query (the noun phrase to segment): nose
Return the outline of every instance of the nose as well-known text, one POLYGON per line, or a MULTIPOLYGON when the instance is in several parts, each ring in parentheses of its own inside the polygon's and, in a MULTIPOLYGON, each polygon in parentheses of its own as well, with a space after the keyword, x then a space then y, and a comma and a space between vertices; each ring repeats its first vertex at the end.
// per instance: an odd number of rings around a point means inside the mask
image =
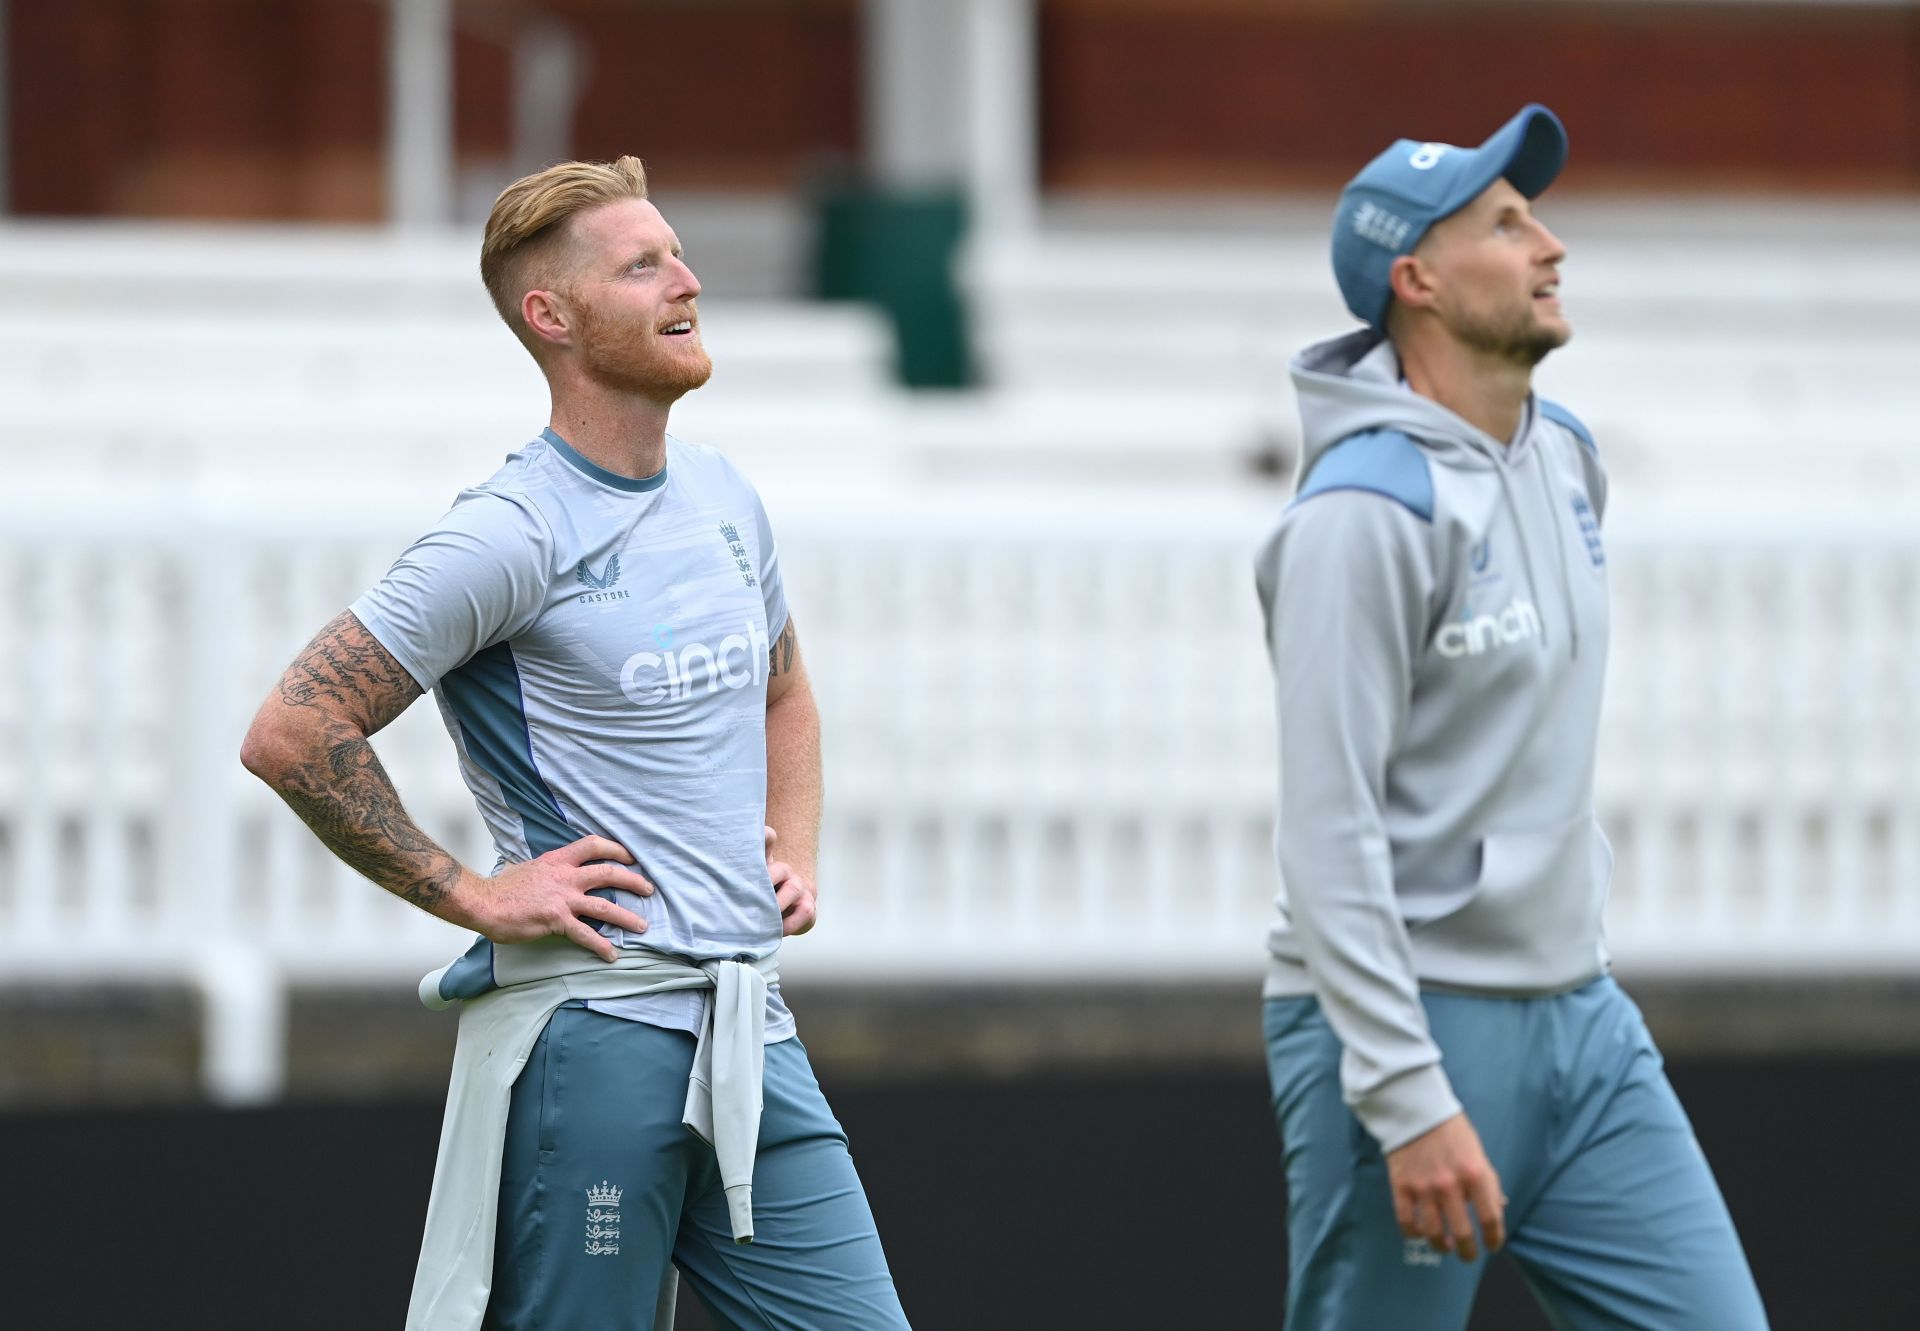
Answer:
POLYGON ((1543 252, 1539 260, 1546 265, 1556 265, 1564 260, 1567 254, 1567 249, 1557 236, 1542 224, 1536 223, 1539 233, 1539 238, 1543 252))
POLYGON ((699 280, 683 259, 675 257, 669 261, 677 268, 674 299, 679 300, 691 300, 697 298, 702 289, 699 280))

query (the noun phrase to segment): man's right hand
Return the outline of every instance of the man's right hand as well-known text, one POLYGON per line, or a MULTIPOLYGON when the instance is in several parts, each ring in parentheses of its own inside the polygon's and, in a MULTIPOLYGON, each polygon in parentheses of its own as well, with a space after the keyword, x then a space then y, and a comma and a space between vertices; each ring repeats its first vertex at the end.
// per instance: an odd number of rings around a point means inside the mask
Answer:
POLYGON ((603 837, 588 836, 535 858, 508 866, 490 878, 468 872, 456 892, 456 907, 445 915, 497 943, 519 943, 553 935, 563 936, 611 963, 617 949, 587 921, 612 924, 636 934, 648 928, 644 919, 604 898, 587 895, 594 888, 621 888, 646 897, 654 892, 654 885, 638 872, 620 866, 636 862, 623 847, 603 837))
POLYGON ((1457 1114, 1386 1156, 1397 1221, 1404 1236, 1428 1241, 1436 1250, 1456 1253, 1464 1263, 1478 1257, 1478 1247, 1468 1213, 1469 1204, 1477 1215, 1490 1254, 1504 1243, 1504 1195, 1496 1172, 1486 1156, 1479 1138, 1465 1114, 1457 1114))

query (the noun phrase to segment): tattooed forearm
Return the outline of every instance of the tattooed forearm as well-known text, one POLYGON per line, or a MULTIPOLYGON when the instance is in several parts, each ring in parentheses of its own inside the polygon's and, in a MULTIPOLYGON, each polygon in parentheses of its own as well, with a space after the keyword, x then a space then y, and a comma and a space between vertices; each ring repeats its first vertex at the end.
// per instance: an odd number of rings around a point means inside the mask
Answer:
POLYGON ((330 850, 353 869, 416 906, 433 912, 459 881, 463 867, 413 823, 370 743, 345 725, 332 724, 315 758, 283 767, 273 783, 278 793, 330 850))
POLYGON ((769 673, 772 678, 792 671, 794 663, 796 638, 793 621, 790 617, 778 638, 769 649, 769 673))
POLYGON ((343 612, 321 630, 289 667, 260 710, 241 753, 243 761, 287 802, 323 843, 351 868, 414 904, 437 914, 466 871, 412 821, 368 740, 421 694, 420 686, 350 612, 343 612))

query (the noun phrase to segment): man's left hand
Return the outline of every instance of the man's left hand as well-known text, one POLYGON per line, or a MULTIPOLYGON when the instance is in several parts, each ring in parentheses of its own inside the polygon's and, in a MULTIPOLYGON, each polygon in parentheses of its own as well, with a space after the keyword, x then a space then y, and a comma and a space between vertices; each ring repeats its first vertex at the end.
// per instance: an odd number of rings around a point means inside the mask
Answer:
POLYGON ((782 932, 784 936, 804 934, 815 925, 817 917, 817 892, 810 874, 803 873, 791 864, 770 858, 777 835, 770 826, 764 829, 769 856, 768 868, 782 917, 782 932))

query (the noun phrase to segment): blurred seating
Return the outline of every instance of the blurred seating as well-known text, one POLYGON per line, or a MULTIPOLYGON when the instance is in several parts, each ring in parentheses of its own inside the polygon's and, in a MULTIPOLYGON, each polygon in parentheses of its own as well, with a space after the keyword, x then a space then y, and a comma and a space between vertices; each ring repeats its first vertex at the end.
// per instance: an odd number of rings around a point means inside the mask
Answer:
MULTIPOLYGON (((470 238, 398 239, 383 232, 12 224, 0 246, 0 436, 34 440, 55 477, 30 459, 18 483, 51 491, 91 471, 123 483, 304 491, 346 477, 349 489, 435 496, 525 439, 544 412, 544 391, 528 358, 502 333, 476 282, 470 238)), ((1290 209, 1209 231, 1202 210, 1184 235, 1164 213, 1152 231, 1082 207, 1032 238, 979 243, 962 262, 986 393, 911 396, 890 386, 891 335, 883 319, 865 308, 765 299, 709 302, 704 322, 717 376, 677 411, 677 432, 726 447, 758 474, 820 470, 869 483, 994 474, 1209 487, 1238 485, 1252 468, 1283 471, 1299 447, 1287 361, 1305 343, 1350 326, 1326 274, 1320 209, 1290 209)), ((1586 204, 1574 198, 1548 211, 1573 250, 1564 271, 1577 345, 1543 364, 1541 390, 1567 402, 1595 428, 1628 503, 1710 511, 1728 497, 1769 511, 1907 503, 1920 484, 1920 319, 1920 257, 1908 239, 1920 219, 1909 205, 1586 204)))
MULTIPOLYGON (((1300 343, 1346 326, 1304 226, 1294 236, 1153 241, 1086 224, 968 259, 986 391, 913 396, 888 383, 889 333, 871 311, 772 300, 712 301, 704 318, 717 376, 675 412, 676 433, 722 446, 756 477, 773 512, 829 731, 828 926, 788 950, 791 975, 974 980, 1002 975, 1255 977, 1272 894, 1273 732, 1248 556, 1285 494, 1251 469, 1298 446, 1284 361, 1300 343)), ((467 249, 322 233, 6 228, 0 248, 0 436, 13 446, 0 516, 0 974, 17 980, 192 979, 207 996, 207 1084, 223 1099, 260 1099, 277 1085, 285 985, 345 981, 405 985, 464 941, 341 868, 236 762, 250 710, 306 636, 367 585, 435 512, 546 419, 543 385, 481 298, 467 249)), ((1919 259, 1870 228, 1798 234, 1775 256, 1643 235, 1617 217, 1566 273, 1580 340, 1541 379, 1594 425, 1616 479, 1608 536, 1617 623, 1598 798, 1619 858, 1610 928, 1623 968, 1705 972, 1900 967, 1920 944, 1920 523, 1919 259)), ((436 718, 420 706, 380 738, 382 753, 424 825, 476 865, 491 862, 436 718)))
MULTIPOLYGON (((123 397, 153 405, 156 395, 235 391, 245 400, 270 395, 289 406, 363 404, 376 410, 408 397, 427 402, 477 393, 488 406, 510 405, 545 389, 533 361, 488 309, 472 316, 431 318, 381 317, 362 319, 322 312, 303 314, 218 313, 195 308, 169 313, 69 313, 0 302, 0 392, 18 400, 36 396, 62 403, 123 397)), ((865 308, 766 302, 706 309, 704 333, 726 374, 728 390, 805 395, 872 392, 888 383, 891 345, 887 328, 865 308)))
MULTIPOLYGON (((1543 211, 1569 245, 1563 288, 1577 341, 1542 364, 1538 383, 1592 424, 1622 485, 1642 502, 1710 510, 1730 491, 1772 507, 1905 503, 1920 495, 1920 319, 1920 253, 1912 245, 1920 210, 1899 203, 1880 205, 1586 203, 1550 199, 1543 211)), ((1239 217, 1229 229, 1212 229, 1197 207, 1187 232, 1163 214, 1150 231, 1088 213, 1029 239, 979 243, 964 264, 988 382, 1001 388, 1098 391, 1101 385, 1207 398, 1238 415, 1237 428, 1216 418, 1188 437, 1192 449, 1298 451, 1298 425, 1285 366, 1301 347, 1354 325, 1341 307, 1326 264, 1325 216, 1315 210, 1239 217)))
MULTIPOLYGON (((500 326, 477 283, 469 241, 397 240, 382 233, 113 226, 13 226, 0 246, 0 436, 31 442, 13 479, 20 492, 51 496, 94 479, 158 496, 189 486, 208 493, 361 497, 440 503, 530 436, 546 416, 546 393, 533 364, 500 326)), ((1062 382, 987 394, 908 394, 892 386, 892 335, 882 316, 862 306, 759 299, 704 301, 703 332, 717 364, 714 380, 675 411, 676 434, 723 446, 758 476, 811 476, 859 486, 994 472, 1036 476, 1110 472, 1115 480, 1231 484, 1285 425, 1266 420, 1250 395, 1146 384, 1062 382)))

